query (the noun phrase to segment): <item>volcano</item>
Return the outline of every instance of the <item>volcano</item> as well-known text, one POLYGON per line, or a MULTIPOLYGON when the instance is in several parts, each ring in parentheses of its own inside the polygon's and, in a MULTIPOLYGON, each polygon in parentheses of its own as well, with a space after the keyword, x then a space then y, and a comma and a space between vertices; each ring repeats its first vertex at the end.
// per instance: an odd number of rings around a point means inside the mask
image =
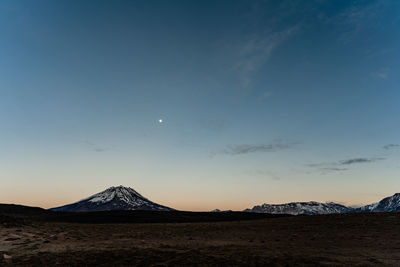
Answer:
POLYGON ((173 211, 174 209, 155 203, 144 197, 133 189, 129 187, 118 186, 116 187, 111 187, 101 192, 79 201, 74 203, 50 209, 51 211, 66 212, 87 212, 98 211, 121 210, 141 210, 164 211, 173 211))

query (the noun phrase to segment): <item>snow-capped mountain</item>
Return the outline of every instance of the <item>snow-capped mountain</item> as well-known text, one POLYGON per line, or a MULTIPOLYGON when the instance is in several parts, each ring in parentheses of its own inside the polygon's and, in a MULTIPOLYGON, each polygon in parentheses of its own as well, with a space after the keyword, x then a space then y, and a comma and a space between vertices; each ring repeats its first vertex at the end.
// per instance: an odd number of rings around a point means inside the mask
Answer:
POLYGON ((388 197, 387 197, 376 203, 364 206, 357 209, 356 208, 356 212, 400 212, 400 193, 397 193, 392 196, 388 197))
POLYGON ((400 212, 400 193, 397 193, 392 196, 387 197, 376 203, 371 204, 367 205, 357 208, 348 207, 343 205, 331 202, 326 203, 314 202, 315 201, 307 202, 295 202, 283 204, 264 204, 255 206, 251 209, 247 209, 243 211, 250 212, 264 213, 279 214, 284 214, 299 215, 303 214, 307 215, 326 214, 346 213, 367 212, 400 212))
POLYGON ((133 189, 128 187, 120 186, 115 187, 111 187, 101 192, 91 196, 78 202, 63 206, 55 208, 49 209, 52 211, 75 212, 99 211, 116 210, 143 210, 166 211, 171 211, 174 209, 160 205, 149 200, 141 195, 133 189))
POLYGON ((327 203, 321 203, 312 201, 310 202, 295 202, 283 204, 264 204, 257 206, 255 206, 251 209, 247 209, 244 211, 249 212, 265 213, 276 214, 284 214, 299 215, 303 214, 308 215, 324 214, 345 213, 352 212, 353 209, 340 204, 335 203, 331 202, 327 203))

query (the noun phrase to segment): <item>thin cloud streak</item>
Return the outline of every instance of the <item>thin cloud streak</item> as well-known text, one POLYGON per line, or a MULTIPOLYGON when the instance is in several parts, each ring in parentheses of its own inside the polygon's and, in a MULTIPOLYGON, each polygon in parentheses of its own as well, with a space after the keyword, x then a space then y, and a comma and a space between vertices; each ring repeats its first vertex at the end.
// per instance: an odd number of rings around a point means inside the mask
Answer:
POLYGON ((388 149, 399 148, 400 146, 400 144, 386 144, 388 145, 384 145, 383 148, 383 149, 390 150, 388 149))
POLYGON ((228 148, 223 151, 223 153, 233 155, 237 155, 253 153, 264 152, 277 152, 277 151, 289 149, 293 147, 299 143, 274 143, 272 144, 246 144, 230 146, 228 148))
POLYGON ((384 160, 387 158, 379 157, 376 157, 372 158, 354 158, 343 160, 337 161, 339 162, 325 163, 317 163, 307 164, 306 166, 313 168, 316 168, 321 171, 345 171, 349 170, 346 166, 357 164, 368 163, 373 163, 379 161, 384 160))
POLYGON ((101 152, 105 152, 111 150, 111 148, 103 147, 100 146, 96 144, 86 140, 85 142, 84 140, 84 143, 90 150, 101 153, 101 152))
POLYGON ((362 163, 372 163, 378 161, 386 159, 384 158, 354 158, 352 159, 344 160, 340 161, 340 164, 343 165, 348 165, 362 163))
POLYGON ((343 168, 329 167, 324 167, 326 168, 321 168, 321 170, 330 171, 345 171, 349 170, 347 168, 343 168))

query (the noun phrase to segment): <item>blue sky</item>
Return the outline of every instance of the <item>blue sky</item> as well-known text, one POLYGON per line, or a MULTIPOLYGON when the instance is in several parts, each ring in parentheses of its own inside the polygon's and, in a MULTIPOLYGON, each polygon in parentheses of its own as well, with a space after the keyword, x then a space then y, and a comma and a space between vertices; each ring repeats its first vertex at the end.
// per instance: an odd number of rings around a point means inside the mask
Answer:
POLYGON ((113 185, 122 184, 133 188, 154 201, 180 209, 200 210, 219 209, 244 209, 260 203, 280 203, 292 201, 333 201, 353 205, 373 202, 400 191, 399 166, 400 146, 400 90, 400 2, 396 1, 315 1, 1 1, 0 6, 0 111, 0 201, 51 207, 74 201, 113 185))

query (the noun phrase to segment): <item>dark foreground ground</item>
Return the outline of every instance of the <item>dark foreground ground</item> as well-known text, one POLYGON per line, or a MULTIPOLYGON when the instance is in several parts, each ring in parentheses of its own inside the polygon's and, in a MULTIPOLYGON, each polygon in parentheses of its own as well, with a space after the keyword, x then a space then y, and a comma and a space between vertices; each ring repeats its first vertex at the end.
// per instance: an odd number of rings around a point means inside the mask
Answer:
POLYGON ((355 214, 261 218, 250 220, 178 223, 82 223, 18 220, 2 217, 10 223, 0 226, 0 266, 11 266, 400 266, 400 213, 378 213, 376 214, 355 214))

